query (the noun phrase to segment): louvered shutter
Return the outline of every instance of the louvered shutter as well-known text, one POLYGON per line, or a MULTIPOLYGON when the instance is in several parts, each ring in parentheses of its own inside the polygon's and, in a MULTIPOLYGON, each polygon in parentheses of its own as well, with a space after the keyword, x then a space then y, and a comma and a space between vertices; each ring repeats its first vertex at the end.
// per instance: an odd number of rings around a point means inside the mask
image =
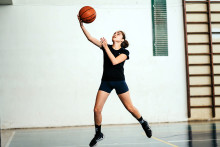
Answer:
POLYGON ((168 42, 167 25, 167 13, 166 4, 166 0, 153 0, 151 1, 152 11, 152 17, 153 41, 153 55, 156 56, 168 56, 168 42))

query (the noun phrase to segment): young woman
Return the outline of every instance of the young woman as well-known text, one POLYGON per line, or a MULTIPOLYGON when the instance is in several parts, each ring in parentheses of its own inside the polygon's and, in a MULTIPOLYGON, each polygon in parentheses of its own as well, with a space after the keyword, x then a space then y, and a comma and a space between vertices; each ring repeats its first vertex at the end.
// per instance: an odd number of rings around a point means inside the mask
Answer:
POLYGON ((91 141, 89 145, 92 147, 99 141, 103 139, 104 135, 101 131, 101 127, 102 117, 101 113, 103 108, 103 106, 107 98, 112 90, 115 89, 116 92, 119 98, 125 107, 139 122, 144 130, 146 134, 149 138, 152 136, 152 132, 150 127, 147 121, 143 119, 136 107, 133 106, 130 96, 128 87, 125 80, 124 72, 124 68, 123 68, 125 61, 129 59, 129 52, 126 48, 127 48, 129 44, 127 40, 125 39, 125 35, 123 31, 118 31, 113 34, 112 39, 113 45, 109 45, 104 37, 99 40, 90 35, 90 34, 85 28, 82 21, 80 19, 78 15, 79 22, 81 28, 88 40, 97 46, 103 51, 104 57, 104 68, 100 86, 97 93, 96 98, 96 100, 94 108, 94 113, 95 129, 96 133, 94 137, 91 141))

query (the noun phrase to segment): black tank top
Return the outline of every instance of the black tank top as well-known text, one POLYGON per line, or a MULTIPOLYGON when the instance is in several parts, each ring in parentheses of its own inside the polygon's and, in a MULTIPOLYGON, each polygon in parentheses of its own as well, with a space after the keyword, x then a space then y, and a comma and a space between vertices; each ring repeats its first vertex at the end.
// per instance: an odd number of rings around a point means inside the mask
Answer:
POLYGON ((127 59, 124 61, 116 65, 113 65, 106 52, 104 48, 103 47, 99 48, 103 50, 103 61, 104 59, 103 68, 103 72, 102 79, 100 80, 105 81, 116 81, 125 80, 124 69, 124 65, 125 61, 129 59, 129 52, 128 50, 124 48, 120 48, 119 50, 116 50, 111 47, 113 46, 108 44, 108 46, 113 55, 116 57, 121 54, 123 53, 127 55, 127 59))

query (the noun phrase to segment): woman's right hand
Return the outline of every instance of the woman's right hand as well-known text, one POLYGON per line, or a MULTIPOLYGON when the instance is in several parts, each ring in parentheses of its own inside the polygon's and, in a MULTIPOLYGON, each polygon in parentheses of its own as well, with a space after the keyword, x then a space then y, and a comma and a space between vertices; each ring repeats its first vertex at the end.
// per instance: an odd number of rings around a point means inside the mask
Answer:
POLYGON ((77 16, 81 27, 82 25, 83 27, 83 21, 80 19, 79 14, 77 16))
POLYGON ((100 48, 102 47, 102 45, 100 41, 100 40, 97 39, 91 36, 90 34, 83 25, 83 22, 80 18, 78 13, 77 17, 78 15, 78 19, 82 30, 85 35, 90 42, 91 42, 100 48))

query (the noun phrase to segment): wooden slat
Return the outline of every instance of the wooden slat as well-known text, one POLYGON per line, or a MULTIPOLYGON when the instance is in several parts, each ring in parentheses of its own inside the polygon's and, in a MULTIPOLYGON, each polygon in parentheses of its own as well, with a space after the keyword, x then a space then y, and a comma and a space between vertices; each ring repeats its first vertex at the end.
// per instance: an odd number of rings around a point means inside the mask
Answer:
POLYGON ((209 43, 188 43, 188 45, 209 45, 209 43))
POLYGON ((209 32, 187 32, 187 34, 209 34, 209 32))
POLYGON ((208 24, 208 22, 187 22, 187 24, 208 24))
POLYGON ((188 53, 188 55, 210 55, 211 54, 216 55, 220 55, 220 53, 188 53))
MULTIPOLYGON (((191 108, 212 108, 212 106, 211 106, 205 105, 207 106, 191 106, 191 108)), ((220 105, 216 105, 213 107, 220 107, 220 105)))
MULTIPOLYGON (((207 99, 207 97, 192 97, 189 99, 202 99, 200 98, 204 99, 207 99)), ((210 97, 211 97, 211 96, 210 95, 210 97)))
POLYGON ((189 74, 189 76, 211 76, 211 74, 189 74))
POLYGON ((211 11, 211 13, 220 13, 220 11, 211 11))
MULTIPOLYGON (((211 54, 216 55, 220 55, 220 53, 188 53, 188 55, 210 55, 211 54)), ((218 64, 217 62, 216 65, 218 64)))
MULTIPOLYGON (((185 13, 190 14, 208 14, 208 11, 188 11, 185 13)), ((220 13, 220 11, 211 11, 211 13, 220 13)))
POLYGON ((220 21, 216 21, 214 22, 210 22, 213 24, 220 24, 220 21))
POLYGON ((196 64, 189 64, 189 66, 201 66, 206 65, 206 66, 211 64, 209 63, 198 63, 196 64))
MULTIPOLYGON (((208 22, 187 22, 187 24, 208 24, 208 22)), ((216 22, 211 22, 211 24, 220 24, 220 21, 214 21, 216 22)))
POLYGON ((212 95, 192 95, 194 96, 189 96, 192 97, 212 97, 212 95))
MULTIPOLYGON (((208 14, 210 12, 206 11, 186 11, 186 14, 208 14)), ((220 11, 211 11, 211 13, 220 13, 220 11)))
MULTIPOLYGON (((209 87, 213 85, 211 84, 206 84, 202 85, 190 85, 190 87, 209 87)), ((220 84, 214 84, 214 86, 220 86, 220 84)))
POLYGON ((210 3, 220 3, 220 1, 210 1, 210 3))
POLYGON ((204 85, 190 85, 190 87, 208 87, 213 86, 211 84, 208 84, 204 85))
MULTIPOLYGON (((208 1, 184 1, 187 3, 208 3, 208 1)), ((210 3, 220 3, 220 1, 210 1, 210 3)))
MULTIPOLYGON (((212 106, 211 106, 205 105, 207 106, 190 106, 190 108, 212 108, 212 106)), ((220 105, 216 105, 213 107, 220 107, 220 105)))
MULTIPOLYGON (((208 97, 211 97, 211 95, 209 96, 206 95, 205 97, 201 96, 193 96, 189 99, 197 99, 204 98, 204 99, 208 97)), ((220 95, 215 95, 215 96, 219 96, 220 98, 220 95)), ((218 98, 219 97, 217 97, 217 98, 218 98)))
MULTIPOLYGON (((189 74, 189 76, 211 76, 211 74, 189 74)), ((220 74, 214 74, 214 76, 220 76, 220 74)))
POLYGON ((209 12, 205 11, 188 11, 185 13, 190 14, 207 14, 209 12))
POLYGON ((190 106, 190 108, 212 108, 212 106, 190 106))
POLYGON ((188 55, 210 55, 212 53, 188 53, 188 55))
MULTIPOLYGON (((204 106, 192 106, 189 108, 212 108, 212 106, 206 106, 208 105, 204 106)), ((220 107, 220 105, 216 105, 213 107, 220 107)))
MULTIPOLYGON (((207 65, 211 65, 211 63, 197 63, 195 64, 189 64, 189 66, 200 66, 207 65)), ((213 65, 220 65, 220 63, 213 63, 213 65)))
POLYGON ((209 1, 184 1, 187 3, 207 3, 209 1))

